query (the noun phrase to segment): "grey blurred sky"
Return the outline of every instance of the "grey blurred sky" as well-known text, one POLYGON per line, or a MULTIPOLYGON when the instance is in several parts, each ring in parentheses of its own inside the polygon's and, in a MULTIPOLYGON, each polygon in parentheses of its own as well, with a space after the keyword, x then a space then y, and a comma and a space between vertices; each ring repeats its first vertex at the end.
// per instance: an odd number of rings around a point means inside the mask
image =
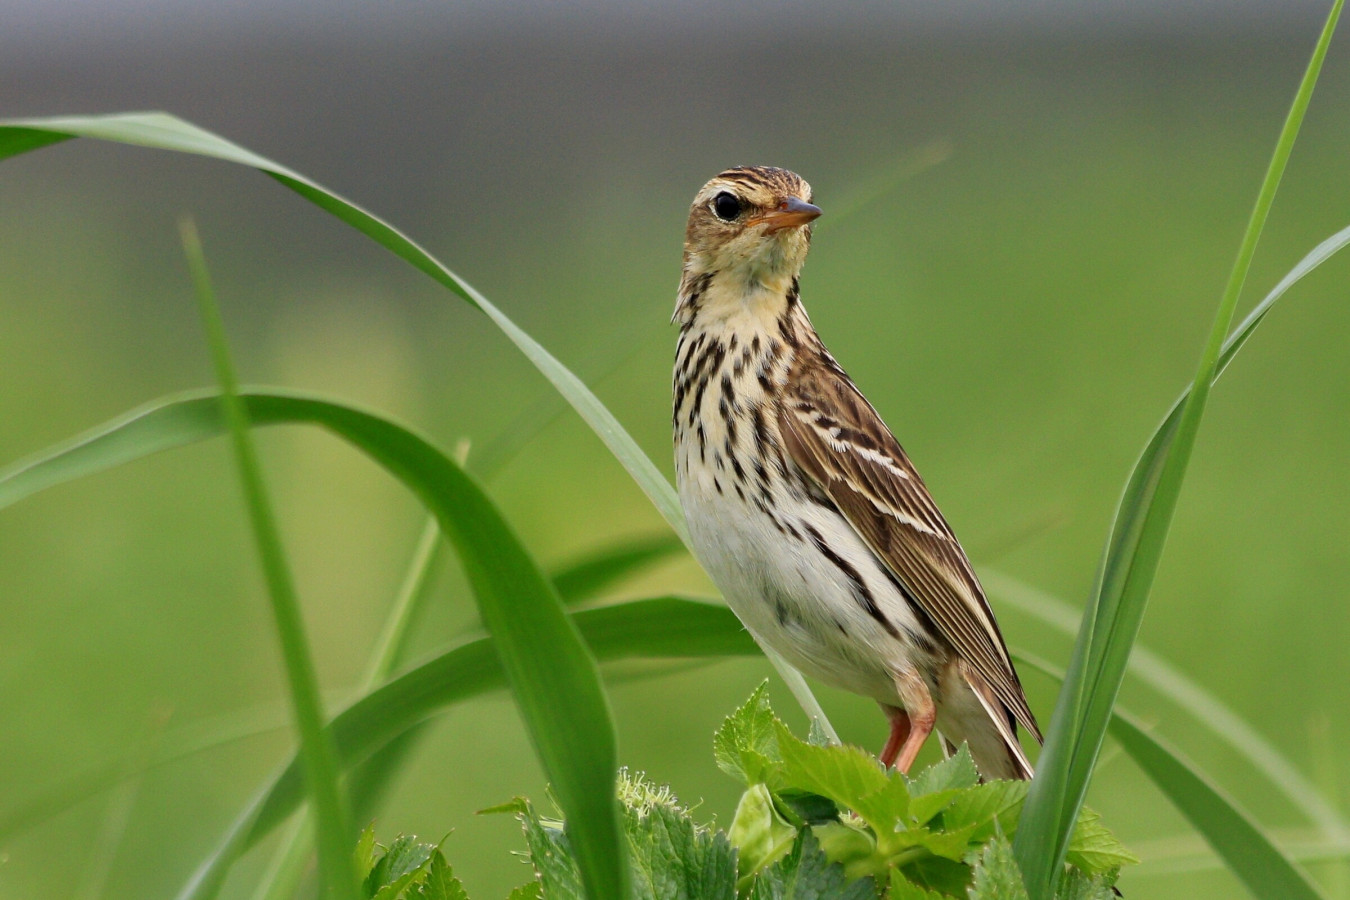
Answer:
POLYGON ((106 45, 220 31, 315 33, 337 34, 385 29, 396 32, 428 25, 472 29, 603 21, 610 27, 631 31, 665 32, 675 28, 702 31, 829 28, 849 30, 880 22, 930 29, 1005 29, 1163 32, 1306 29, 1307 21, 1323 15, 1330 4, 1321 0, 1050 0, 868 0, 852 3, 752 0, 737 3, 600 0, 456 0, 447 3, 428 0, 333 0, 319 3, 270 0, 213 0, 209 2, 155 0, 4 0, 0 45, 9 53, 60 53, 91 41, 106 45))

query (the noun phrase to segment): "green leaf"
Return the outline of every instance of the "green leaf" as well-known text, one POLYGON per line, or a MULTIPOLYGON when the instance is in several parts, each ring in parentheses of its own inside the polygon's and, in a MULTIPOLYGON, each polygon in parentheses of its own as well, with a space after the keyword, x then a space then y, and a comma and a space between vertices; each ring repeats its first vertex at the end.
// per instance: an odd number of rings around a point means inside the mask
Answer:
POLYGON ((797 739, 780 723, 775 723, 778 745, 783 761, 783 779, 786 786, 822 795, 858 814, 881 836, 891 834, 908 809, 908 792, 901 776, 889 777, 875 757, 855 746, 815 747, 797 739))
POLYGON ((424 881, 418 887, 415 896, 420 900, 468 900, 465 890, 441 851, 437 849, 432 856, 431 864, 424 881))
POLYGON ((684 544, 674 535, 660 535, 632 540, 627 540, 591 553, 555 571, 551 577, 556 589, 565 602, 570 604, 593 599, 606 589, 646 567, 685 551, 684 544))
POLYGON ((538 881, 532 881, 513 889, 507 900, 541 900, 542 896, 542 884, 538 881))
POLYGON ((791 849, 797 838, 797 828, 783 819, 776 808, 771 793, 764 784, 754 784, 743 793, 727 833, 728 838, 737 851, 738 890, 746 888, 755 874, 782 857, 791 849))
POLYGON ((979 783, 979 776, 967 747, 964 742, 956 754, 930 766, 908 782, 908 790, 911 797, 907 814, 909 822, 921 825, 928 822, 963 792, 979 783))
POLYGON ((1189 395, 1173 427, 1148 446, 1127 483, 1107 544, 1107 549, 1041 755, 1016 838, 1017 856, 1032 900, 1049 900, 1108 725, 1132 644, 1136 639, 1211 387, 1218 372, 1226 335, 1262 230, 1315 85, 1344 1, 1335 0, 1283 127, 1216 314, 1189 395))
POLYGON ((1056 900, 1117 900, 1117 896, 1113 888, 1116 878, 1111 874, 1089 875, 1076 869, 1069 869, 1059 883, 1056 894, 1056 900))
POLYGON ((809 828, 802 833, 788 854, 756 878, 749 896, 750 900, 874 900, 877 890, 871 877, 848 882, 843 866, 828 859, 809 828))
POLYGON ((969 893, 970 900, 1026 900, 1028 895, 1012 852, 1012 847, 1003 836, 995 836, 983 849, 975 865, 972 884, 969 893))
POLYGON ((725 833, 712 831, 696 824, 667 788, 625 775, 620 784, 620 796, 624 806, 624 827, 632 853, 634 900, 736 900, 737 854, 725 833))
POLYGON ((420 842, 415 835, 400 835, 371 869, 362 885, 365 897, 375 900, 395 900, 429 869, 435 845, 420 842))
POLYGON ((886 900, 948 900, 948 895, 922 887, 911 882, 903 875, 900 869, 891 869, 886 900))
POLYGON ((375 838, 374 823, 372 822, 363 829, 360 835, 353 854, 355 869, 363 884, 374 868, 375 862, 374 854, 375 844, 375 838))
POLYGON ((330 735, 323 730, 324 714, 319 696, 317 677, 290 568, 284 551, 238 387, 223 324, 213 292, 202 247, 194 225, 187 219, 179 226, 221 394, 221 404, 230 433, 247 511, 270 601, 273 623, 282 655, 290 701, 314 817, 320 876, 327 893, 337 900, 357 898, 357 880, 348 848, 352 824, 347 799, 340 788, 330 735))
POLYGON ((541 885, 541 893, 545 900, 572 900, 585 897, 577 864, 573 858, 570 843, 560 823, 544 821, 538 817, 531 804, 526 803, 524 812, 520 815, 529 855, 541 885))
MULTIPOLYGON (((374 240, 486 314, 568 401, 640 487, 683 543, 689 544, 688 531, 675 491, 616 419, 580 379, 471 286, 396 228, 302 175, 183 120, 162 112, 0 121, 0 160, 72 137, 85 137, 201 155, 255 168, 374 240)), ((839 740, 801 674, 768 647, 764 651, 810 719, 817 720, 834 743, 839 740)))
POLYGON ((1117 869, 1124 865, 1138 864, 1139 859, 1126 848, 1104 824, 1099 814, 1089 808, 1083 807, 1071 837, 1066 858, 1067 862, 1090 874, 1097 875, 1117 869))
POLYGON ((972 835, 972 841, 985 841, 996 833, 1012 834, 1017 826, 1017 818, 1027 795, 1028 783, 1024 781, 1009 781, 995 780, 978 785, 959 794, 943 812, 943 822, 946 827, 954 829, 970 826, 977 826, 972 835))
POLYGON ((714 754, 718 767, 747 786, 773 782, 781 768, 781 757, 779 752, 776 727, 781 724, 770 707, 767 681, 760 684, 745 703, 724 720, 714 737, 714 754))
POLYGON ((979 783, 979 775, 967 746, 964 742, 953 755, 926 768, 908 781, 909 792, 912 797, 917 798, 942 791, 959 790, 972 787, 979 783))

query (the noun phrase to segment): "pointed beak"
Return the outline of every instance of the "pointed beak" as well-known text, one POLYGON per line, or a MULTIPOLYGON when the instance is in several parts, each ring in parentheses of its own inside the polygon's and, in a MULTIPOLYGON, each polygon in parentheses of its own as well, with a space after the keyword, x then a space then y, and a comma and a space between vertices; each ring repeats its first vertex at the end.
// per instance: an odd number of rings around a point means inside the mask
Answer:
POLYGON ((747 225, 766 224, 765 233, 770 234, 789 228, 799 227, 810 223, 821 215, 822 211, 819 207, 795 197, 790 197, 780 203, 777 208, 747 222, 747 225))

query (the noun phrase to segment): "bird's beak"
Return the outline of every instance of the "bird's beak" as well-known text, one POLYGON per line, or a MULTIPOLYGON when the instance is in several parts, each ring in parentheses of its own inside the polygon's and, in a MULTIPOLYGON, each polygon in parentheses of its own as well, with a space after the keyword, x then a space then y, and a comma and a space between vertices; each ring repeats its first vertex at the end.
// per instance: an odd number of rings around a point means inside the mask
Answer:
POLYGON ((747 222, 747 225, 765 224, 765 234, 771 234, 784 229, 802 226, 811 222, 821 215, 822 211, 819 207, 795 197, 790 197, 780 203, 777 208, 747 222))

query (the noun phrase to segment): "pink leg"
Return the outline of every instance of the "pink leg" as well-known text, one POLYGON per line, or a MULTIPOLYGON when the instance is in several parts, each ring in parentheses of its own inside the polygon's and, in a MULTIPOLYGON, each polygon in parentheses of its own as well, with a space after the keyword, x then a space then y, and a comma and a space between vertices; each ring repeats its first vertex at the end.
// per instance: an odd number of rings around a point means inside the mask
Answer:
POLYGON ((890 733, 886 743, 880 754, 879 758, 883 765, 888 768, 892 766, 902 746, 908 737, 911 729, 910 718, 906 711, 902 708, 881 704, 883 710, 890 720, 890 733))
POLYGON ((882 762, 892 764, 903 773, 907 774, 925 741, 934 729, 936 720, 936 709, 926 683, 914 668, 907 668, 894 675, 895 684, 906 709, 900 712, 906 719, 906 734, 899 738, 899 748, 887 759, 886 753, 892 750, 892 742, 897 741, 897 728, 892 717, 892 734, 883 753, 882 762))

